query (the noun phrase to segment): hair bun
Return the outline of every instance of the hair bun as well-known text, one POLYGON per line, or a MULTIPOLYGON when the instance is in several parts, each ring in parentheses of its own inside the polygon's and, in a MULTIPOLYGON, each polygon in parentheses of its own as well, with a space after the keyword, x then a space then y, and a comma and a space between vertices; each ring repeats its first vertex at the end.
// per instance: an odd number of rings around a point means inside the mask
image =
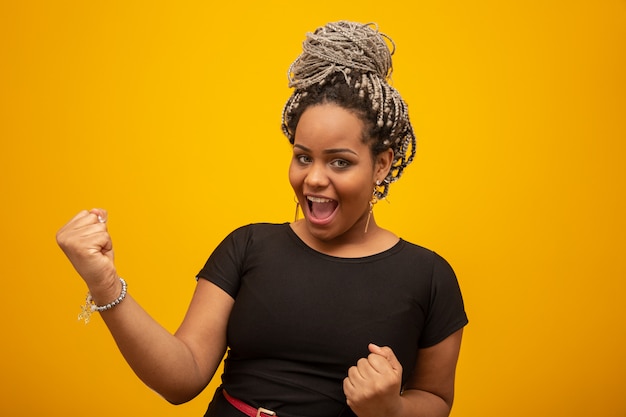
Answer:
POLYGON ((389 37, 379 32, 376 24, 372 23, 364 24, 346 21, 337 21, 316 29, 313 33, 308 33, 303 45, 303 52, 291 65, 288 72, 289 86, 301 89, 320 82, 327 78, 332 73, 341 71, 347 78, 352 70, 364 73, 376 74, 385 81, 392 73, 392 61, 391 57, 395 49, 393 42, 389 37), (391 44, 392 49, 390 49, 385 39, 391 44))

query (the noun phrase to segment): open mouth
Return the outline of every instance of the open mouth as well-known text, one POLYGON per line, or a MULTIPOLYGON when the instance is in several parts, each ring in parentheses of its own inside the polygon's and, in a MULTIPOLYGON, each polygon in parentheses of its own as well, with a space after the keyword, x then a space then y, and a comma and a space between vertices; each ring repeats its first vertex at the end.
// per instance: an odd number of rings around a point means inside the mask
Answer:
POLYGON ((321 221, 328 219, 335 211, 338 205, 337 201, 331 199, 311 196, 307 196, 307 200, 309 211, 311 218, 316 220, 321 221))

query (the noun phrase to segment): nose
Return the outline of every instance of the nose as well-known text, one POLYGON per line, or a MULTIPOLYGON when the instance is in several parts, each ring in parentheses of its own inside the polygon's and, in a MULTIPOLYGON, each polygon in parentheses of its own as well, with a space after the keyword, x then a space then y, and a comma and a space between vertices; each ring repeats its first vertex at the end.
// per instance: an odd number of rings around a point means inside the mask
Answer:
POLYGON ((304 181, 307 186, 314 189, 325 188, 329 183, 329 179, 324 164, 316 163, 312 163, 309 167, 306 174, 305 181, 304 181))

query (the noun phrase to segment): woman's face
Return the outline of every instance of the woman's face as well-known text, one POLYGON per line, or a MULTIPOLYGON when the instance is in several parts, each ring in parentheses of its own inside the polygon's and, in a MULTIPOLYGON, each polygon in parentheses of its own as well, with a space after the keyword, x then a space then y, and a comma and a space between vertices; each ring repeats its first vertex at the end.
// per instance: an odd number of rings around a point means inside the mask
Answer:
POLYGON ((388 171, 391 160, 390 153, 384 153, 374 161, 369 146, 362 141, 364 124, 356 114, 335 104, 322 104, 312 106, 305 110, 300 119, 296 128, 292 159, 289 171, 289 178, 304 214, 308 232, 315 238, 326 241, 340 237, 345 238, 363 236, 370 202, 375 182, 384 178, 388 171))

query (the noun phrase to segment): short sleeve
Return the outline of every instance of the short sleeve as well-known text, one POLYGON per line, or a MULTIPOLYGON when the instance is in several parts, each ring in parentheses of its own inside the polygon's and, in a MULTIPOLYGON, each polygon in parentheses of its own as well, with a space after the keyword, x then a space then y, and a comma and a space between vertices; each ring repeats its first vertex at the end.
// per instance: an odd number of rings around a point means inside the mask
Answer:
POLYGON ((464 302, 456 275, 449 263, 439 255, 435 254, 433 266, 430 299, 428 312, 424 329, 420 338, 420 348, 424 348, 432 346, 442 341, 453 333, 466 325, 468 321, 464 306, 464 302))
POLYGON ((249 240, 249 227, 244 226, 233 231, 221 242, 209 257, 204 266, 196 276, 197 279, 205 279, 213 283, 230 295, 231 297, 235 298, 239 290, 247 244, 249 240))

